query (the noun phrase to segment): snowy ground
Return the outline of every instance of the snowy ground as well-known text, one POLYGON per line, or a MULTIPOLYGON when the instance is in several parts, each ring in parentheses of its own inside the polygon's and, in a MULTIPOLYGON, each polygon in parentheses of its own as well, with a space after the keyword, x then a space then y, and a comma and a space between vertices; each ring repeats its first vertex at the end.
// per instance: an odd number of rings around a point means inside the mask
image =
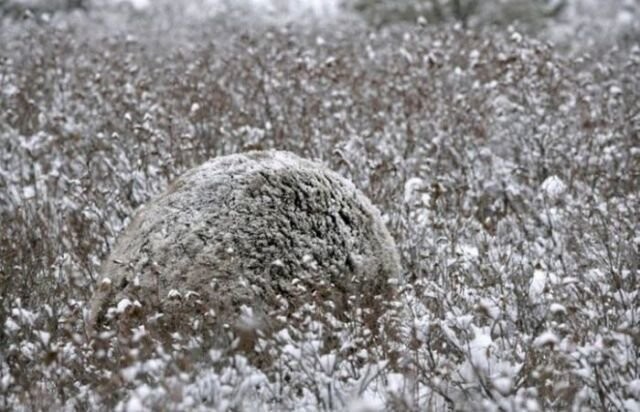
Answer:
MULTIPOLYGON (((563 27, 584 27, 577 41, 566 35, 554 46, 546 42, 558 25, 534 37, 512 28, 462 30, 459 26, 403 25, 374 29, 350 15, 326 20, 322 26, 300 18, 298 24, 277 25, 249 17, 244 8, 196 17, 170 2, 162 7, 103 9, 22 18, 6 17, 0 23, 0 410, 293 410, 396 411, 449 410, 527 411, 558 410, 640 410, 640 235, 640 47, 637 27, 625 17, 635 5, 621 0, 619 9, 583 24, 577 17, 563 27), (215 156, 251 149, 276 147, 319 160, 357 184, 382 211, 402 255, 403 277, 384 315, 373 321, 356 301, 342 313, 331 313, 320 298, 291 313, 271 312, 285 327, 255 339, 251 352, 240 349, 238 334, 211 337, 205 315, 180 320, 183 333, 161 340, 151 322, 124 334, 105 333, 92 341, 84 329, 88 301, 96 284, 101 263, 135 210, 185 170, 215 156), (621 24, 606 32, 597 28, 619 19, 621 24)), ((124 303, 113 311, 133 310, 124 303)))

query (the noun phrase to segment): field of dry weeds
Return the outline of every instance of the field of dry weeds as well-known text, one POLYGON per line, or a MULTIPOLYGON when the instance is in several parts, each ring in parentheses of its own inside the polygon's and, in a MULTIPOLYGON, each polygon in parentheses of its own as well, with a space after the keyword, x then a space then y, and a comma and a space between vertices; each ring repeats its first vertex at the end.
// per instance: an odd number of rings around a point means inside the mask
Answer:
POLYGON ((486 410, 490 411, 593 410, 640 411, 640 226, 640 48, 637 34, 588 48, 553 44, 512 27, 463 29, 461 25, 403 24, 372 28, 360 21, 338 19, 321 25, 247 21, 242 13, 190 18, 169 7, 146 12, 121 8, 79 11, 48 16, 4 17, 0 23, 0 410, 330 410, 361 411, 486 410), (136 210, 178 175, 212 157, 252 149, 281 148, 322 162, 356 184, 379 207, 400 251, 403 269, 397 300, 388 303, 389 312, 375 322, 356 304, 340 319, 322 315, 322 301, 308 302, 273 334, 256 338, 255 353, 248 355, 236 348, 237 337, 231 329, 225 346, 214 345, 202 319, 184 319, 192 332, 174 336, 171 343, 157 341, 149 328, 137 327, 126 342, 107 332, 92 344, 85 333, 84 322, 102 261, 136 210))

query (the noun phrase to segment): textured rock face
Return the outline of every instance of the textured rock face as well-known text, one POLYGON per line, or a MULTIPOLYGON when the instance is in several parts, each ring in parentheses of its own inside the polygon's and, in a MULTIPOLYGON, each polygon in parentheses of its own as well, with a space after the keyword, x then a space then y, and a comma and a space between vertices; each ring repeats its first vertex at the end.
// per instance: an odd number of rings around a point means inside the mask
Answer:
POLYGON ((260 314, 268 314, 272 308, 284 301, 292 307, 316 299, 330 299, 338 309, 347 305, 348 296, 359 296, 364 302, 376 295, 386 295, 390 279, 398 276, 400 269, 395 246, 376 209, 364 195, 345 179, 319 164, 302 159, 290 153, 277 151, 260 152, 256 151, 216 158, 184 174, 164 192, 139 210, 102 267, 103 278, 92 300, 89 329, 96 330, 116 314, 128 310, 129 302, 146 313, 175 314, 177 301, 192 300, 205 309, 212 309, 220 322, 232 322, 244 304, 260 314))

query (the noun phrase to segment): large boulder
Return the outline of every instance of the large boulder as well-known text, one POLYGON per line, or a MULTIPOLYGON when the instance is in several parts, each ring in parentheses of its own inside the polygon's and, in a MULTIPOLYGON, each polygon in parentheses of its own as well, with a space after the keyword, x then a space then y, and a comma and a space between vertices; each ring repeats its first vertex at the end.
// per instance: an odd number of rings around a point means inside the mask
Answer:
POLYGON ((174 325, 179 311, 188 306, 216 318, 220 325, 233 324, 247 307, 258 317, 264 317, 276 308, 288 307, 292 310, 305 303, 318 302, 320 306, 332 308, 338 317, 356 302, 364 307, 372 307, 389 296, 393 288, 391 280, 399 275, 400 267, 395 245, 376 208, 352 183, 321 165, 282 151, 255 151, 216 158, 185 173, 166 190, 139 210, 117 242, 103 265, 101 280, 92 299, 88 327, 93 332, 123 323, 113 321, 130 312, 141 312, 154 319, 171 318, 174 325))

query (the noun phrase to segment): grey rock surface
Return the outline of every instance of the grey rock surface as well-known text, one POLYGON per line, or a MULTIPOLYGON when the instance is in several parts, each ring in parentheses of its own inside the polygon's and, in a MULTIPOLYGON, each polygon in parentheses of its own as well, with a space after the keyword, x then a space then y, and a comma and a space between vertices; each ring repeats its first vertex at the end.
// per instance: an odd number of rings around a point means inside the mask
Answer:
POLYGON ((186 172, 165 191, 140 209, 120 237, 102 267, 103 278, 92 297, 88 330, 97 330, 116 314, 136 306, 149 314, 175 312, 175 300, 193 299, 208 309, 212 309, 221 322, 233 322, 244 305, 257 313, 265 315, 285 300, 292 308, 315 299, 331 300, 338 310, 346 305, 348 296, 356 296, 363 302, 388 293, 389 280, 399 275, 400 265, 395 245, 376 208, 352 183, 321 165, 282 151, 256 151, 216 158, 186 172))

